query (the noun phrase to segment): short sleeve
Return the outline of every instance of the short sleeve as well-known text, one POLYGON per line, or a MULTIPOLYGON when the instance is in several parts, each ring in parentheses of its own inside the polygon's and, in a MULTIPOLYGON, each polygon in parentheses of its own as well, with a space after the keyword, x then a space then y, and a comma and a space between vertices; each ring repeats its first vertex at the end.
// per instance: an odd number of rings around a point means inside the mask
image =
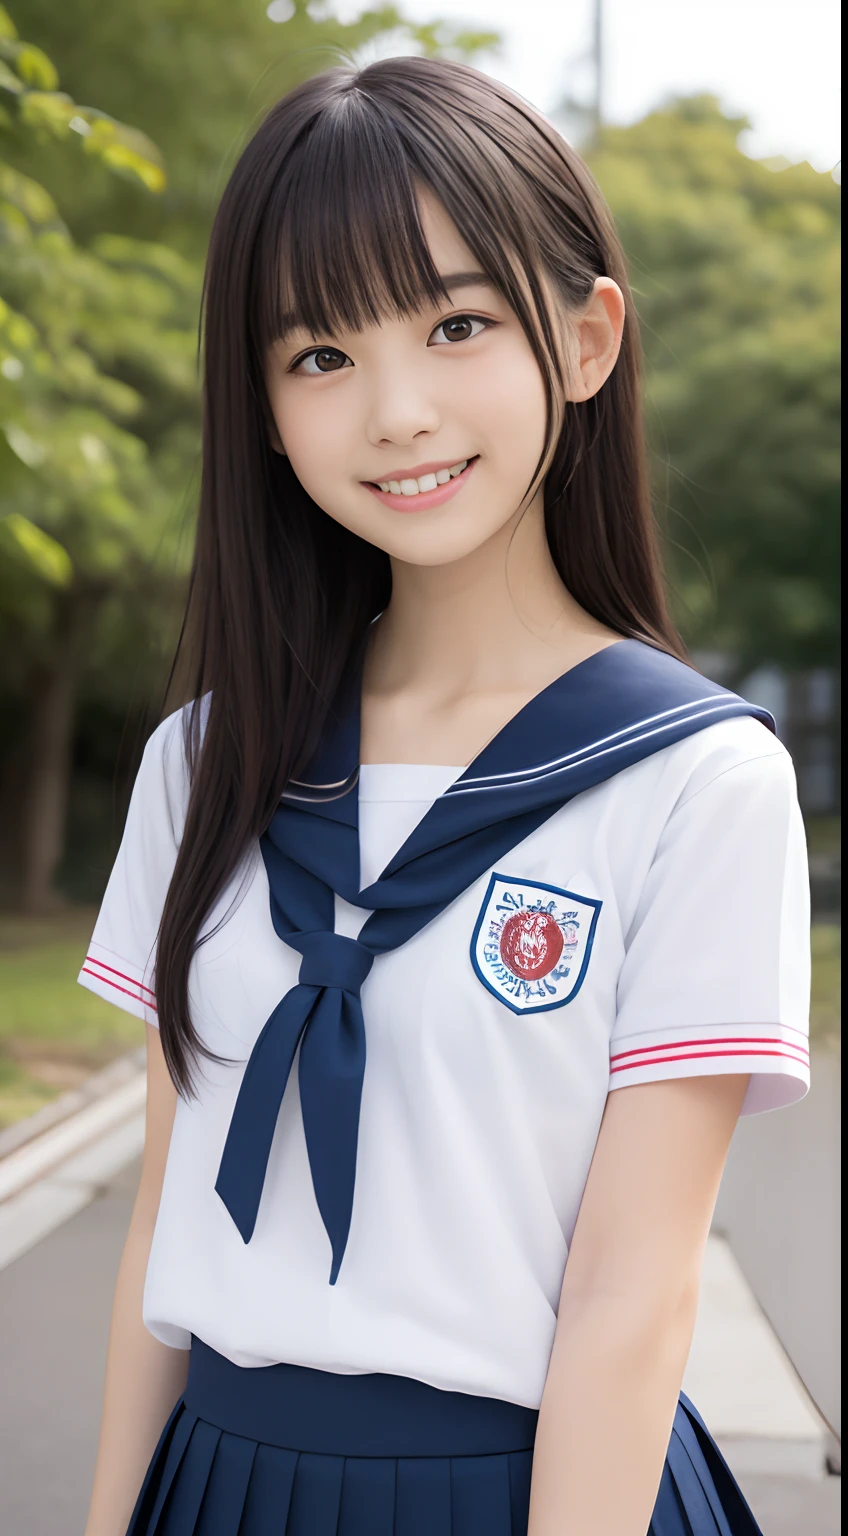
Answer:
POLYGON ((803 1096, 809 1085, 810 902, 806 845, 791 759, 775 742, 776 751, 732 765, 707 782, 685 788, 662 833, 625 940, 626 952, 619 979, 616 1018, 610 1053, 610 1088, 679 1077, 720 1073, 749 1073, 751 1078, 742 1113, 781 1107, 803 1096))
POLYGON ((78 981, 85 987, 150 1024, 157 1024, 155 988, 155 950, 160 921, 178 850, 188 802, 188 779, 183 740, 183 711, 167 718, 148 741, 133 789, 123 836, 78 981))

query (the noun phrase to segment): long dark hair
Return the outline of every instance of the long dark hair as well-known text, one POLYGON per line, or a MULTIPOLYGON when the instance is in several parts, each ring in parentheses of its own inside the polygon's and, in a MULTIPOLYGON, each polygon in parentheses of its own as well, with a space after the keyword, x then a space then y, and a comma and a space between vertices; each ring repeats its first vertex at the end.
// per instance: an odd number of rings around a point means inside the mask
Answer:
POLYGON ((184 716, 191 791, 185 827, 162 917, 156 964, 156 988, 164 1053, 177 1088, 190 1094, 197 1057, 207 1053, 192 1024, 188 999, 188 970, 206 915, 270 820, 286 784, 309 760, 352 658, 361 653, 369 624, 388 602, 392 586, 388 556, 336 523, 313 503, 270 442, 263 359, 291 315, 316 335, 364 325, 447 299, 421 233, 415 187, 422 184, 440 201, 483 270, 513 307, 536 354, 549 399, 544 508, 548 542, 563 583, 585 610, 622 635, 639 637, 679 656, 683 650, 668 618, 647 481, 640 404, 640 347, 622 252, 605 202, 583 161, 549 124, 503 86, 467 66, 399 56, 357 70, 337 67, 297 87, 272 109, 241 156, 225 191, 212 232, 204 291, 204 410, 202 479, 195 559, 178 659, 191 707, 184 716), (562 360, 546 291, 568 310, 584 305, 601 274, 615 279, 627 296, 627 318, 619 361, 597 397, 564 406, 562 360))

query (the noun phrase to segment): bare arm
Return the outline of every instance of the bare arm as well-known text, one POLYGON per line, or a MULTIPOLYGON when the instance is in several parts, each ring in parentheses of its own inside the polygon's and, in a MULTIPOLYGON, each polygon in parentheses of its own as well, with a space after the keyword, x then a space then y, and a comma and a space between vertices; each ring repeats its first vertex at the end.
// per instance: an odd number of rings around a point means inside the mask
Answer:
POLYGON ((168 1348, 147 1332, 142 1321, 142 1296, 149 1252, 159 1204, 176 1103, 176 1093, 166 1068, 157 1029, 147 1026, 147 1101, 144 1158, 140 1184, 120 1265, 112 1313, 106 1369, 100 1440, 86 1536, 124 1536, 150 1458, 169 1414, 184 1387, 189 1353, 168 1348))
POLYGON ((616 1090, 609 1096, 565 1272, 553 1350, 540 1415, 534 1460, 529 1536, 645 1536, 656 1498, 695 1320, 702 1259, 725 1159, 747 1084, 747 1076, 714 1076, 653 1083, 616 1090))

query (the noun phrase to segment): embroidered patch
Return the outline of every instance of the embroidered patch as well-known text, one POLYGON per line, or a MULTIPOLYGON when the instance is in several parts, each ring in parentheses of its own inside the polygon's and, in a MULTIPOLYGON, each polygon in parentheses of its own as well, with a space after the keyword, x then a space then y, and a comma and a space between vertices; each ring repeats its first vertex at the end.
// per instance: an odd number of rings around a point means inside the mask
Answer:
POLYGON ((514 1012, 527 1013, 561 1006, 576 996, 586 974, 602 901, 546 884, 492 874, 471 941, 471 960, 477 975, 490 992, 514 1012))

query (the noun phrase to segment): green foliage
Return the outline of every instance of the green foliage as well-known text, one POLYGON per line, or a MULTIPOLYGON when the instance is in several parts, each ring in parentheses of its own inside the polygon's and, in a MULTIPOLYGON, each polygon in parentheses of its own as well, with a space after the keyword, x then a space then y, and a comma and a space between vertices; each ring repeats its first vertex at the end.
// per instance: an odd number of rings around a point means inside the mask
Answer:
MULTIPOLYGON (((8 14, 0 7, 0 86, 13 102, 0 170, 0 517, 13 508, 66 548, 78 577, 104 592, 122 578, 130 595, 157 549, 173 574, 172 511, 190 482, 197 455, 196 326, 200 295, 200 262, 178 256, 179 249, 202 255, 225 164, 262 110, 287 86, 392 34, 427 51, 470 55, 496 35, 405 23, 395 6, 381 6, 344 25, 297 0, 290 21, 274 26, 257 0, 207 0, 200 12, 192 0, 153 0, 104 9, 98 0, 69 0, 61 6, 21 0, 15 12, 58 59, 79 93, 115 106, 153 131, 169 169, 168 192, 154 202, 137 192, 164 189, 162 160, 151 139, 99 110, 81 107, 59 88, 59 73, 42 48, 19 40, 8 14), (57 153, 55 140, 136 182, 122 198, 112 175, 99 179, 77 154, 57 153), (136 238, 153 230, 165 236, 169 245, 136 238)), ((13 568, 24 562, 46 579, 45 546, 0 523, 0 552, 13 568)), ((0 577, 0 637, 5 595, 0 577)))
POLYGON ((714 100, 705 97, 676 102, 629 128, 606 129, 591 165, 612 207, 628 254, 647 355, 647 382, 658 500, 665 507, 680 620, 690 643, 735 654, 741 669, 771 660, 791 668, 837 663, 838 586, 839 192, 831 178, 803 165, 776 171, 741 154, 736 141, 746 122, 723 115, 714 100))
MULTIPOLYGON (((295 83, 332 64, 408 47, 470 59, 495 39, 440 23, 411 26, 394 5, 378 5, 343 25, 320 0, 294 0, 290 19, 274 26, 260 0, 127 0, 112 8, 94 0, 15 0, 16 27, 0 6, 0 705, 20 729, 36 677, 50 669, 61 643, 55 615, 77 593, 90 612, 77 721, 97 721, 88 751, 139 694, 151 696, 175 631, 190 549, 190 518, 199 443, 196 340, 202 262, 212 217, 233 160, 268 105, 295 83)), ((775 172, 737 150, 741 121, 725 117, 708 97, 673 103, 629 128, 605 130, 591 158, 627 248, 646 343, 648 396, 658 502, 665 509, 679 617, 690 644, 735 653, 741 671, 770 659, 792 667, 831 663, 835 654, 837 557, 837 188, 806 166, 775 172)))
POLYGON ((24 922, 9 916, 0 916, 0 1129, 23 1118, 125 1052, 144 1045, 144 1023, 77 985, 76 981, 96 913, 85 906, 48 921, 24 922))
MULTIPOLYGON (((494 35, 406 23, 393 5, 378 6, 343 26, 318 1, 294 0, 290 20, 274 26, 257 0, 131 0, 106 8, 97 0, 18 0, 15 21, 36 42, 22 42, 5 10, 0 8, 0 713, 14 748, 4 767, 11 827, 35 828, 56 810, 27 800, 28 781, 59 785, 69 746, 54 739, 51 771, 32 772, 45 716, 53 710, 51 687, 74 692, 77 737, 96 719, 96 740, 115 740, 108 723, 125 718, 129 701, 154 698, 177 630, 191 543, 188 533, 199 452, 196 335, 203 259, 211 220, 230 165, 264 109, 283 91, 317 71, 387 43, 468 57, 494 35), (69 675, 62 656, 81 651, 81 677, 69 675)), ((29 884, 29 903, 46 905, 59 851, 55 847, 29 884)), ((34 836, 24 831, 23 869, 35 868, 34 836)), ((70 848, 78 847, 79 826, 71 825, 70 848)), ((87 863, 93 840, 86 828, 87 863)))
POLYGON ((497 42, 497 33, 459 28, 440 20, 421 25, 407 22, 396 4, 376 4, 345 24, 333 17, 331 5, 315 0, 294 0, 290 19, 276 24, 267 17, 267 0, 124 0, 110 7, 97 0, 15 0, 18 23, 47 50, 75 91, 130 120, 156 140, 168 172, 168 190, 156 203, 131 196, 104 177, 82 177, 80 166, 45 164, 39 177, 60 196, 57 174, 65 187, 60 198, 65 216, 82 238, 104 228, 160 239, 202 261, 211 221, 230 169, 242 145, 271 103, 300 81, 337 64, 369 58, 391 46, 468 59, 497 42))
MULTIPOLYGON (((54 64, 40 48, 19 39, 14 24, 4 7, 0 6, 0 91, 15 103, 17 123, 39 143, 78 140, 84 152, 114 171, 140 183, 152 191, 161 191, 165 180, 157 149, 148 138, 99 110, 78 105, 68 94, 58 89, 59 77, 54 64)), ((13 119, 7 107, 2 106, 2 125, 8 127, 13 119)))
MULTIPOLYGON (((84 250, 75 243, 49 191, 3 157, 0 161, 0 594, 0 634, 10 666, 20 675, 50 644, 51 591, 71 586, 99 596, 120 584, 130 587, 134 565, 148 563, 161 540, 168 490, 157 470, 157 440, 145 431, 145 396, 166 393, 174 403, 194 405, 196 270, 169 251, 143 242, 103 238, 84 250)), ((46 54, 16 39, 9 16, 0 8, 0 45, 5 73, 0 82, 12 104, 3 131, 3 151, 51 137, 75 142, 109 168, 150 189, 163 184, 157 153, 144 137, 57 91, 57 74, 46 54)))

